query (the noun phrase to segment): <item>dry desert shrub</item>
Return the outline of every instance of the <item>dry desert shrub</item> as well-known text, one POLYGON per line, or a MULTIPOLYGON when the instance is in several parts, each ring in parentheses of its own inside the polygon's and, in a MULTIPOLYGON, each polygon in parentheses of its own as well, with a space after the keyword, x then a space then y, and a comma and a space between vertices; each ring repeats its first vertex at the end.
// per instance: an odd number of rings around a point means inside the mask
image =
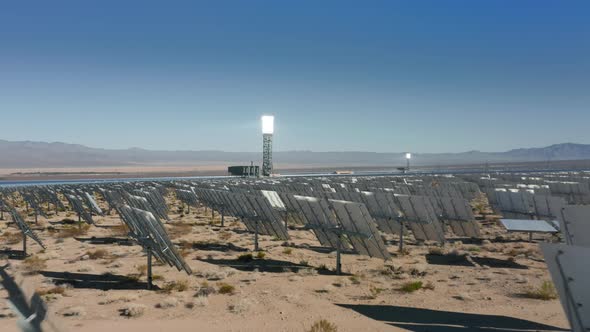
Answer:
POLYGON ((145 312, 146 306, 141 304, 130 303, 119 310, 119 311, 121 315, 122 316, 130 318, 134 318, 142 316, 145 312))
POLYGON ((230 295, 234 295, 235 293, 235 287, 232 285, 226 283, 222 283, 218 285, 218 292, 219 294, 230 295))
POLYGON ((11 245, 16 244, 22 241, 22 235, 21 233, 5 232, 0 237, 0 238, 4 244, 11 245))
POLYGON ((129 231, 128 227, 124 224, 120 224, 110 228, 110 234, 113 236, 122 236, 120 237, 127 236, 129 232, 129 231))
POLYGON ((292 254, 293 250, 292 248, 286 248, 283 250, 283 254, 290 255, 292 254))
POLYGON ((323 319, 316 321, 307 332, 337 332, 338 330, 336 325, 324 319, 323 319))
POLYGON ((176 307, 177 307, 179 302, 177 298, 173 297, 169 297, 156 304, 156 308, 165 309, 176 307))
POLYGON ((169 234, 170 238, 174 239, 191 233, 192 231, 192 226, 188 224, 178 223, 170 223, 171 227, 167 228, 167 233, 169 234))
POLYGON ((94 260, 100 259, 104 259, 111 258, 111 255, 107 250, 103 249, 97 249, 92 251, 90 250, 86 252, 86 255, 88 255, 89 259, 94 260))
POLYGON ((38 289, 37 288, 36 293, 41 296, 58 294, 61 295, 63 295, 64 294, 66 290, 65 287, 57 286, 55 287, 44 289, 38 289))
POLYGON ((197 297, 207 297, 212 294, 215 294, 216 292, 215 288, 209 285, 209 283, 205 281, 206 282, 203 282, 197 291, 194 296, 197 297))
POLYGON ((179 281, 175 281, 167 282, 162 289, 162 292, 169 293, 173 292, 174 291, 178 292, 182 292, 186 291, 189 287, 189 285, 188 280, 181 280, 179 281))
POLYGON ((350 282, 354 285, 357 285, 361 283, 360 276, 356 275, 353 275, 349 277, 350 282))
POLYGON ((250 253, 246 254, 243 254, 238 256, 237 260, 243 262, 249 262, 253 260, 254 258, 252 254, 250 253))
POLYGON ((430 247, 429 249, 429 253, 430 255, 434 255, 441 256, 445 254, 444 249, 443 249, 440 247, 430 247))
POLYGON ((63 239, 64 238, 78 237, 87 234, 90 228, 90 225, 86 224, 82 224, 79 226, 69 225, 62 228, 59 232, 55 233, 55 237, 63 239))
POLYGON ((552 300, 557 298, 557 293, 553 284, 549 281, 544 281, 539 287, 535 288, 528 289, 524 294, 525 297, 533 299, 537 299, 546 301, 548 300, 552 300))
POLYGON ((403 283, 399 290, 406 293, 410 293, 414 292, 423 288, 423 282, 421 281, 414 281, 410 282, 403 283))
POLYGON ((219 233, 219 239, 223 241, 227 241, 232 237, 232 233, 225 231, 223 231, 219 233))
POLYGON ((40 271, 46 269, 46 260, 41 259, 37 256, 30 256, 23 261, 22 266, 25 275, 32 275, 36 274, 40 271))
POLYGON ((238 302, 229 304, 228 306, 228 310, 232 313, 236 314, 240 314, 244 313, 248 311, 252 305, 251 301, 247 299, 240 299, 238 302))
POLYGON ((86 312, 84 308, 79 306, 73 306, 75 307, 70 307, 63 310, 62 310, 61 314, 66 317, 70 317, 83 316, 87 313, 86 312))

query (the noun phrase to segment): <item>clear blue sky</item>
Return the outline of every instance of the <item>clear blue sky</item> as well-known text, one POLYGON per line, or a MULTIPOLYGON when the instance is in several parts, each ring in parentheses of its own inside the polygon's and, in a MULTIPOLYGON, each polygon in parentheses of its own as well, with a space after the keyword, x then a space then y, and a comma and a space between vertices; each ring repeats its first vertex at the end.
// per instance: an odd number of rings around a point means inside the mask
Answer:
POLYGON ((454 152, 472 150, 496 151, 566 142, 590 143, 590 1, 470 1, 204 1, 54 1, 4 1, 0 3, 0 139, 58 141, 110 148, 140 147, 154 149, 217 149, 229 151, 258 151, 261 145, 260 114, 276 114, 275 150, 358 151, 454 152))

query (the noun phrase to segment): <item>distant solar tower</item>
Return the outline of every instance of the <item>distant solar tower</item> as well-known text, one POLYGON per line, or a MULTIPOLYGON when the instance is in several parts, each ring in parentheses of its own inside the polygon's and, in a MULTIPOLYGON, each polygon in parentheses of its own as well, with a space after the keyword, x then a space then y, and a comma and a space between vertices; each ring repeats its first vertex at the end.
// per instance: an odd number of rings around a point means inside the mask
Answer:
POLYGON ((273 170, 272 157, 272 142, 274 130, 274 116, 266 115, 262 117, 263 146, 263 155, 262 176, 270 176, 273 170))
POLYGON ((410 170, 410 160, 412 156, 411 153, 406 153, 405 156, 407 162, 406 171, 409 172, 410 170))

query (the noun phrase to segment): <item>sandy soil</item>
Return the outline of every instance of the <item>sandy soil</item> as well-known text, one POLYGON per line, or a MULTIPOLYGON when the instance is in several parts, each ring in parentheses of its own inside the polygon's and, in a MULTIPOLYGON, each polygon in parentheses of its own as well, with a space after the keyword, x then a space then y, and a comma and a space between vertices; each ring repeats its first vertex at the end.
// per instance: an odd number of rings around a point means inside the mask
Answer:
MULTIPOLYGON (((304 230, 291 230, 292 239, 287 243, 263 236, 261 245, 266 257, 246 262, 237 258, 253 249, 253 237, 238 223, 226 217, 226 228, 219 227, 219 215, 214 218, 202 208, 186 213, 169 197, 173 206, 170 221, 166 226, 173 241, 179 245, 194 274, 189 276, 168 266, 154 265, 155 283, 161 290, 149 291, 144 289, 146 256, 139 246, 114 243, 99 244, 112 238, 125 239, 118 216, 96 217, 97 224, 75 238, 66 236, 67 230, 74 233, 78 226, 65 224, 62 220, 76 217, 69 211, 32 224, 48 247, 44 252, 36 243, 28 240, 30 257, 27 261, 10 259, 12 273, 20 275, 30 269, 42 271, 25 277, 24 284, 31 289, 64 293, 44 295, 49 307, 50 321, 62 331, 262 331, 307 331, 318 320, 325 319, 336 325, 339 331, 470 331, 482 327, 510 330, 558 330, 568 326, 558 299, 543 301, 523 296, 550 278, 536 243, 525 243, 526 235, 508 235, 491 220, 484 224, 485 241, 475 242, 451 238, 442 250, 434 245, 416 245, 410 236, 407 247, 409 252, 386 261, 348 254, 343 255, 344 276, 334 275, 335 254, 321 248, 312 233, 304 230), (410 293, 400 290, 407 282, 421 281, 425 288, 410 293), (120 314, 125 309, 142 311, 141 316, 125 317, 120 314), (235 288, 233 294, 219 294, 225 283, 235 288), (126 283, 114 281, 128 276, 126 283), (34 266, 36 257, 43 261, 34 266), (207 297, 202 295, 214 291, 207 297)), ((0 331, 16 331, 16 318, 11 317, 5 300, 0 302, 0 331)), ((20 250, 18 237, 1 235, 0 248, 20 250)), ((19 233, 15 226, 2 221, 0 227, 3 234, 19 233)), ((396 254, 396 240, 389 237, 391 254, 396 254)))

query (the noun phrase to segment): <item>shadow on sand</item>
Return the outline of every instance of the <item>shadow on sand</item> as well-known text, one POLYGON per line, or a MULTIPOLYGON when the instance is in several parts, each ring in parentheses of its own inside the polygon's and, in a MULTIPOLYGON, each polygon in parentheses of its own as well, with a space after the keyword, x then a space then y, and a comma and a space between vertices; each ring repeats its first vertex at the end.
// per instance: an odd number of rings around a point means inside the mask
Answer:
MULTIPOLYGON (((119 275, 107 274, 103 274, 99 275, 95 274, 87 274, 63 272, 41 271, 40 274, 48 278, 52 278, 55 285, 68 284, 75 288, 106 290, 128 290, 147 289, 147 282, 141 282, 133 278, 119 275)), ((154 289, 158 289, 155 285, 154 289)))
POLYGON ((288 261, 275 260, 271 259, 254 259, 250 260, 230 259, 200 259, 200 261, 211 264, 233 268, 242 271, 251 271, 258 270, 259 272, 280 273, 287 273, 292 272, 296 273, 303 269, 314 269, 321 275, 336 275, 336 272, 326 269, 320 269, 306 265, 293 263, 288 261))
POLYGON ((569 331, 565 329, 522 319, 497 315, 474 314, 457 312, 443 311, 396 306, 337 304, 338 306, 356 311, 358 313, 373 319, 381 321, 393 326, 417 332, 448 332, 485 331, 519 332, 530 331, 569 331))
POLYGON ((231 243, 226 243, 204 242, 195 242, 191 243, 175 243, 175 245, 182 248, 186 248, 188 245, 192 249, 200 250, 205 251, 212 251, 227 252, 231 251, 238 252, 245 252, 249 250, 246 248, 237 246, 231 243))
POLYGON ((104 244, 116 244, 121 245, 130 246, 134 244, 131 240, 126 238, 104 237, 93 237, 87 238, 75 237, 75 240, 82 242, 99 245, 104 244))
POLYGON ((461 266, 472 267, 476 266, 474 263, 487 266, 491 268, 501 268, 524 269, 528 269, 528 266, 522 265, 510 260, 505 260, 493 258, 472 256, 468 257, 464 255, 457 255, 449 254, 443 255, 431 254, 427 254, 426 259, 429 264, 438 265, 444 265, 461 266))
POLYGON ((5 257, 9 259, 20 260, 22 260, 26 258, 24 251, 20 250, 4 249, 2 250, 0 250, 0 258, 3 257, 5 257))

